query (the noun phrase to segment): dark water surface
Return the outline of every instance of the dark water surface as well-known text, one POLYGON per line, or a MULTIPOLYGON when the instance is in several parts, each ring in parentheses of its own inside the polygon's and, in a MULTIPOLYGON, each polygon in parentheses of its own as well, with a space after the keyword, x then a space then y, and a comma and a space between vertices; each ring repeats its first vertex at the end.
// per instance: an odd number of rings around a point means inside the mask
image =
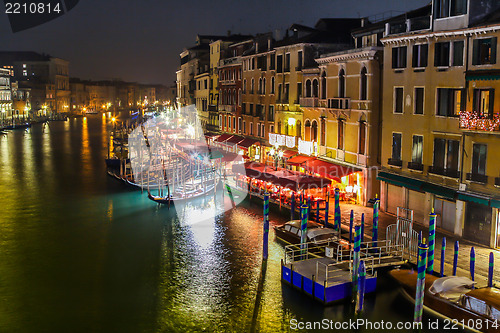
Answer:
MULTIPOLYGON (((131 189, 106 174, 104 160, 107 149, 109 122, 98 115, 84 119, 71 119, 66 122, 51 122, 48 126, 34 125, 30 131, 14 131, 0 137, 0 332, 247 332, 252 330, 263 332, 295 331, 290 326, 290 320, 319 321, 326 318, 342 322, 354 317, 350 305, 322 306, 280 282, 280 261, 284 254, 283 246, 275 241, 271 227, 270 256, 261 295, 257 295, 261 265, 262 231, 261 206, 247 202, 215 219, 198 222, 203 210, 220 204, 220 196, 216 201, 203 199, 177 209, 188 217, 184 222, 179 221, 175 210, 157 206, 147 199, 146 194, 131 189)), ((366 299, 366 317, 372 321, 412 321, 413 307, 402 298, 393 282, 380 278, 379 284, 380 293, 366 299)), ((286 222, 287 216, 271 215, 271 225, 286 222)))

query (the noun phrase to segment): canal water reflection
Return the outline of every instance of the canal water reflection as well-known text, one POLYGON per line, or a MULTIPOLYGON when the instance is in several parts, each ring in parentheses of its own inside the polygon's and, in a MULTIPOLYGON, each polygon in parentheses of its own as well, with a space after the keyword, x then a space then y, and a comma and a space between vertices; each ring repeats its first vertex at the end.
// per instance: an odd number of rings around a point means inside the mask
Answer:
MULTIPOLYGON (((93 116, 85 119, 71 119, 66 122, 52 122, 46 126, 36 124, 28 131, 14 131, 0 137, 0 332, 241 332, 254 330, 261 332, 295 331, 290 327, 290 320, 319 321, 325 318, 343 322, 353 317, 351 305, 339 305, 326 308, 280 283, 280 261, 284 252, 283 246, 275 241, 272 226, 286 222, 286 216, 271 214, 270 254, 261 295, 256 297, 261 267, 262 229, 260 205, 246 201, 234 209, 210 219, 200 219, 207 211, 220 208, 223 198, 202 199, 174 209, 156 206, 142 194, 107 176, 104 161, 107 152, 108 132, 112 125, 107 117, 93 116)), ((379 284, 380 293, 366 300, 366 315, 370 320, 411 321, 413 310, 390 281, 380 278, 379 284)))

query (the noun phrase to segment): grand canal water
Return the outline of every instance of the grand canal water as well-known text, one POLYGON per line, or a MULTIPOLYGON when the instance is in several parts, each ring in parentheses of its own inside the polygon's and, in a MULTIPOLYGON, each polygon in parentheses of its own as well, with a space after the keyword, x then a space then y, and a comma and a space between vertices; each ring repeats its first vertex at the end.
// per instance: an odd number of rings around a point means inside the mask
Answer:
MULTIPOLYGON (((46 126, 35 125, 28 131, 14 131, 0 137, 0 332, 239 332, 252 331, 269 332, 292 331, 290 320, 319 321, 325 318, 344 322, 354 317, 351 305, 338 305, 325 308, 299 293, 280 283, 280 260, 284 254, 283 246, 275 241, 271 227, 269 260, 261 294, 257 294, 261 265, 262 231, 261 206, 247 202, 211 220, 196 223, 204 210, 221 203, 203 200, 178 210, 189 218, 179 221, 175 210, 157 206, 148 200, 145 194, 128 188, 106 174, 104 160, 110 126, 109 119, 95 116, 59 122, 52 122, 46 126)), ((392 282, 380 277, 378 294, 367 298, 365 318, 374 321, 411 321, 414 309, 400 295, 392 282)), ((271 226, 285 222, 287 216, 271 215, 271 226)))

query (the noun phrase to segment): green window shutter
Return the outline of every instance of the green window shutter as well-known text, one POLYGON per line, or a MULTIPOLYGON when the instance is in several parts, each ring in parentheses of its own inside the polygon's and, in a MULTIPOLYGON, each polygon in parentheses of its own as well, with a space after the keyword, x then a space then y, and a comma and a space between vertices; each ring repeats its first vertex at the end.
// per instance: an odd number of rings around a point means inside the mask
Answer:
POLYGON ((476 39, 474 40, 473 41, 473 53, 472 64, 474 65, 478 65, 479 63, 479 41, 480 40, 476 39))
POLYGON ((497 41, 497 37, 492 37, 491 40, 491 48, 492 46, 491 55, 491 64, 496 64, 496 59, 497 41))

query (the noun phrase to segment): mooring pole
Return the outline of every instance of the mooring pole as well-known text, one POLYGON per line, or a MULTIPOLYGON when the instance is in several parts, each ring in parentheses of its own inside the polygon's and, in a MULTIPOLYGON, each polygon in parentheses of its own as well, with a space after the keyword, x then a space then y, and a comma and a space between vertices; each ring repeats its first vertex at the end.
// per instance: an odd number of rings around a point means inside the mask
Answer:
POLYGON ((307 230, 308 214, 308 210, 307 205, 303 204, 301 207, 301 255, 304 255, 306 246, 305 244, 307 241, 307 230))
POLYGON ((490 252, 489 259, 489 264, 488 281, 488 287, 492 287, 493 285, 493 281, 494 263, 494 256, 493 252, 490 252))
POLYGON ((339 235, 339 240, 341 237, 341 220, 340 201, 340 193, 338 188, 335 188, 335 192, 334 197, 335 201, 334 214, 334 229, 338 231, 339 235))
MULTIPOLYGON (((474 277, 475 269, 475 252, 474 247, 471 247, 470 256, 470 268, 471 280, 474 281, 475 281, 474 277)), ((474 285, 472 287, 474 290, 474 285)))
POLYGON ((364 261, 361 261, 359 266, 358 275, 358 287, 356 303, 356 313, 359 314, 363 312, 364 302, 366 275, 366 270, 364 261))
POLYGON ((364 213, 362 213, 361 218, 361 241, 363 244, 364 240, 364 236, 365 222, 365 218, 364 213))
POLYGON ((292 191, 291 198, 290 206, 291 212, 291 220, 294 220, 295 203, 295 192, 292 191))
POLYGON ((440 272, 440 276, 443 277, 444 275, 444 267, 445 259, 446 241, 446 237, 443 237, 442 241, 441 254, 440 272))
POLYGON ((357 293, 358 281, 358 273, 360 262, 360 226, 356 226, 355 230, 354 243, 353 267, 352 270, 352 295, 354 298, 357 293))
POLYGON ((329 201, 326 201, 325 206, 325 227, 328 227, 329 213, 329 201))
POLYGON ((455 276, 456 276, 458 261, 459 243, 459 241, 457 240, 454 245, 454 255, 453 266, 452 275, 455 276))
POLYGON ((263 226, 264 230, 263 235, 263 260, 267 260, 268 258, 268 246, 269 224, 269 193, 265 191, 264 196, 264 202, 263 211, 264 215, 263 220, 263 226))
POLYGON ((379 202, 380 202, 378 198, 376 198, 373 208, 373 224, 372 228, 373 230, 372 241, 372 245, 373 247, 377 247, 378 233, 378 229, 379 209, 379 202))
POLYGON ((354 222, 354 212, 352 209, 350 213, 349 228, 349 243, 352 243, 353 230, 354 222))
POLYGON ((428 247, 425 243, 425 238, 422 243, 419 244, 418 249, 418 257, 417 270, 418 274, 417 277, 416 294, 415 299, 414 322, 421 323, 422 321, 423 306, 424 298, 425 282, 426 262, 426 258, 428 247))
POLYGON ((427 272, 431 274, 433 273, 434 269, 434 258, 435 242, 436 220, 436 215, 433 208, 430 214, 429 227, 429 244, 428 255, 427 272))

